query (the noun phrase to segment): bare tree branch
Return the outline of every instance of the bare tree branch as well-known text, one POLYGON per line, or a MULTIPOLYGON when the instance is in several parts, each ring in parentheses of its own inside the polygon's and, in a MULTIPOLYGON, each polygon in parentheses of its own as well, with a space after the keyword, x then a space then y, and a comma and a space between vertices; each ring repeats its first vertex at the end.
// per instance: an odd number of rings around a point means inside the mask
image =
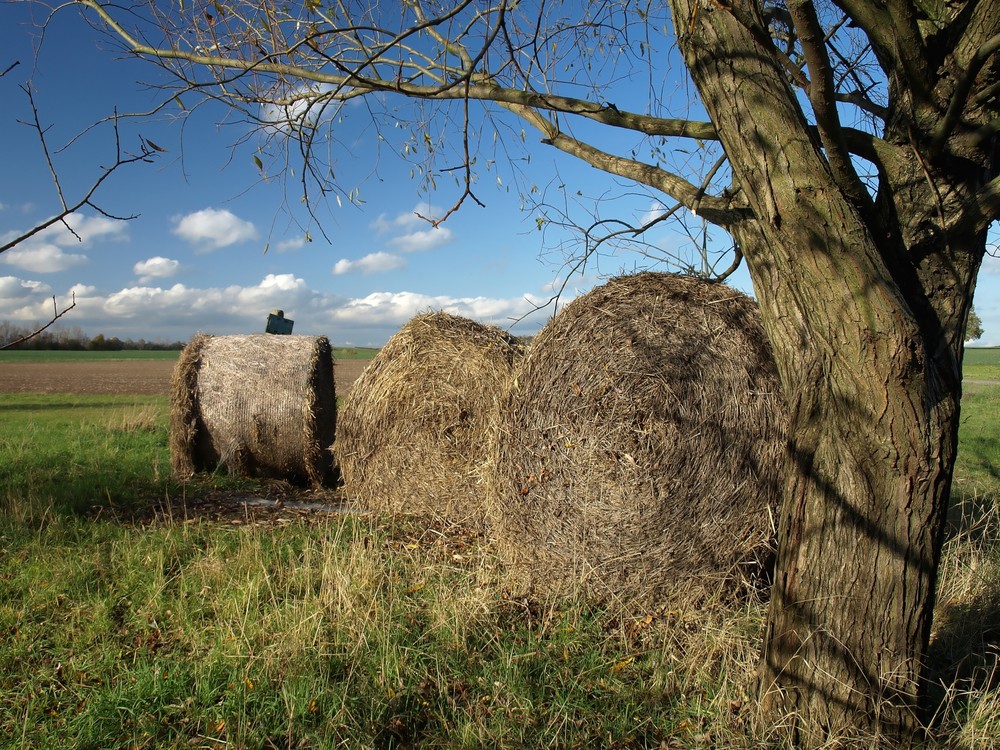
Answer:
MULTIPOLYGON (((115 162, 109 167, 103 167, 101 173, 79 199, 71 204, 66 199, 46 136, 47 128, 42 125, 31 84, 19 86, 27 96, 32 111, 32 121, 28 125, 34 129, 38 136, 46 164, 58 197, 60 209, 55 215, 0 245, 0 253, 6 252, 57 223, 61 223, 79 242, 83 239, 66 219, 87 206, 106 217, 118 220, 128 220, 136 216, 119 217, 109 212, 94 202, 94 196, 106 180, 122 166, 139 162, 148 163, 163 149, 148 141, 140 139, 139 153, 128 155, 123 154, 118 126, 117 112, 111 118, 115 140, 115 162)), ((77 306, 74 292, 71 303, 60 310, 55 296, 52 297, 53 308, 52 317, 43 325, 31 332, 0 346, 0 350, 14 347, 38 336, 77 306)), ((1 73, 1 78, 11 71, 19 62, 15 62, 1 73)))
POLYGON ((79 240, 81 239, 67 222, 66 218, 85 207, 89 207, 107 217, 119 220, 132 220, 136 215, 120 216, 109 213, 94 202, 94 196, 106 180, 121 167, 139 162, 148 163, 156 156, 157 149, 152 148, 147 142, 141 139, 138 153, 130 155, 123 154, 120 142, 117 120, 112 117, 116 144, 115 162, 109 167, 102 168, 102 172, 79 199, 72 204, 68 203, 63 193, 56 168, 53 163, 45 135, 46 129, 41 124, 38 111, 30 86, 22 86, 29 100, 33 115, 32 126, 37 132, 47 164, 61 204, 61 210, 53 216, 0 245, 0 253, 5 252, 59 222, 79 240))
POLYGON ((931 153, 938 153, 959 122, 976 78, 988 60, 1000 50, 1000 33, 989 39, 978 49, 971 62, 959 80, 945 115, 940 121, 931 145, 931 153))
POLYGON ((839 186, 868 214, 871 207, 871 199, 861 182, 852 164, 838 114, 833 77, 833 68, 826 50, 826 36, 823 32, 812 0, 791 0, 788 4, 789 13, 793 20, 810 73, 810 84, 806 90, 816 117, 818 133, 826 151, 831 170, 839 186))
POLYGON ((57 306, 56 296, 52 296, 53 308, 53 316, 48 322, 32 332, 18 338, 10 342, 0 345, 0 350, 9 349, 21 344, 38 336, 76 306, 75 293, 73 293, 71 303, 60 311, 57 306))
MULTIPOLYGON (((374 59, 370 54, 353 69, 326 54, 322 59, 336 66, 339 72, 331 73, 302 66, 267 61, 270 57, 263 59, 243 59, 149 46, 141 43, 114 20, 105 7, 96 0, 76 0, 81 4, 93 9, 108 26, 125 41, 132 53, 162 61, 177 60, 214 69, 232 70, 238 73, 270 73, 293 79, 331 86, 334 90, 320 94, 304 94, 315 99, 345 100, 373 92, 392 92, 415 98, 434 99, 470 99, 517 105, 585 117, 600 123, 649 135, 684 137, 714 140, 718 137, 711 123, 684 119, 662 118, 623 111, 613 105, 542 92, 501 87, 489 76, 480 76, 466 87, 460 85, 464 80, 457 78, 434 86, 411 83, 398 77, 389 79, 375 75, 364 75, 361 69, 370 67, 374 59)), ((293 100, 271 101, 276 104, 291 105, 293 100)), ((464 70, 461 76, 470 78, 474 71, 464 70)))
POLYGON ((871 42, 876 54, 883 66, 885 61, 894 59, 893 52, 894 41, 891 19, 884 3, 871 0, 834 0, 834 4, 844 12, 851 20, 853 24, 862 28, 871 42))
POLYGON ((600 150, 584 142, 560 133, 543 141, 606 172, 631 179, 662 191, 706 219, 723 227, 746 217, 746 208, 734 200, 733 196, 703 196, 700 188, 660 168, 634 160, 623 158, 600 150))

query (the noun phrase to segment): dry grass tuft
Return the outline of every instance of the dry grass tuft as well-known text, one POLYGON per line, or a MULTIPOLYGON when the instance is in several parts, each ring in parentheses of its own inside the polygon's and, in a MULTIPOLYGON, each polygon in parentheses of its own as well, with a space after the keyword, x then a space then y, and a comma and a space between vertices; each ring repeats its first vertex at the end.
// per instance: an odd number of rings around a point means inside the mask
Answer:
POLYGON ((344 401, 339 421, 335 452, 344 480, 345 493, 361 507, 376 512, 431 516, 476 527, 482 523, 483 490, 479 473, 488 445, 488 431, 521 349, 516 339, 501 330, 442 312, 435 312, 414 317, 385 345, 365 370, 344 401))
POLYGON ((588 595, 624 608, 661 602, 666 595, 685 600, 754 577, 772 554, 772 514, 779 500, 778 478, 786 428, 786 410, 755 302, 727 286, 674 275, 645 273, 615 279, 570 304, 536 337, 518 370, 507 401, 499 411, 491 516, 502 552, 521 580, 541 591, 562 595, 580 584, 588 595))
POLYGON ((274 477, 318 485, 332 481, 334 471, 330 450, 336 426, 336 398, 331 347, 326 337, 255 335, 231 336, 197 335, 179 356, 171 386, 170 448, 173 474, 185 479, 198 471, 213 470, 220 464, 236 475, 274 477))
POLYGON ((153 432, 160 428, 161 411, 157 406, 149 404, 127 406, 108 420, 106 425, 108 429, 123 432, 153 432))
POLYGON ((991 750, 997 747, 1000 736, 1000 556, 1000 508, 994 496, 970 495, 953 505, 950 536, 943 548, 929 656, 928 710, 933 714, 930 724, 935 734, 948 740, 945 744, 965 750, 991 750))

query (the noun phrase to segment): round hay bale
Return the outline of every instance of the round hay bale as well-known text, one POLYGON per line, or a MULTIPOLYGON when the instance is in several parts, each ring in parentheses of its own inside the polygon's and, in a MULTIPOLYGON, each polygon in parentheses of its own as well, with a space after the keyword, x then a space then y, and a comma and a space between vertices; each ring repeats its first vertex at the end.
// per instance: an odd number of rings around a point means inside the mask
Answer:
POLYGON ((517 340, 500 329, 442 312, 434 312, 413 317, 372 359, 343 402, 334 449, 344 482, 344 492, 361 507, 369 511, 427 516, 475 527, 483 523, 483 494, 479 471, 489 444, 487 428, 495 422, 495 411, 522 349, 517 340))
POLYGON ((212 471, 221 465, 236 475, 271 477, 319 485, 332 481, 334 472, 331 450, 336 426, 336 397, 331 347, 326 337, 257 334, 251 335, 214 336, 199 334, 181 352, 171 383, 170 447, 172 472, 179 478, 189 478, 197 471, 212 471))
POLYGON ((718 591, 725 580, 746 579, 748 565, 758 570, 773 546, 772 513, 779 500, 779 476, 787 416, 778 378, 754 300, 724 285, 675 275, 644 273, 616 278, 571 303, 539 333, 517 370, 508 397, 500 409, 492 471, 490 520, 502 557, 513 566, 512 579, 548 594, 583 593, 586 597, 629 607, 718 591))

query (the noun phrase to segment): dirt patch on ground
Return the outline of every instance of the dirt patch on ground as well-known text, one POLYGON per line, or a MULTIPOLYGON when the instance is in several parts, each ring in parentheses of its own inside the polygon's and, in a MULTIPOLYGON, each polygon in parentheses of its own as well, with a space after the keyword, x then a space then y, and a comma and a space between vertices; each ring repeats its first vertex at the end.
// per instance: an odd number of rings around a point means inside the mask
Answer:
MULTIPOLYGON (((0 363, 0 393, 132 394, 168 396, 174 361, 170 360, 110 360, 98 361, 35 363, 0 363)), ((360 359, 343 359, 335 362, 335 372, 337 395, 345 395, 370 360, 360 359)))

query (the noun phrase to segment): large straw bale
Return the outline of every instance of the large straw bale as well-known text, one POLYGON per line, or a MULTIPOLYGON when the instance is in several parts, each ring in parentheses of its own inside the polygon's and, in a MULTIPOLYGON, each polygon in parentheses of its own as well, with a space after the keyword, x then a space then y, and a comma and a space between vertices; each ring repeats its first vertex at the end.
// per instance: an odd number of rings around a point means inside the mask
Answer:
POLYGON ((495 421, 495 412, 521 350, 518 341, 502 330, 443 312, 433 312, 416 316, 388 341, 366 368, 345 399, 339 417, 335 454, 343 477, 345 494, 360 507, 370 511, 425 516, 476 527, 483 523, 483 495, 479 472, 489 444, 487 430, 495 421))
POLYGON ((336 426, 336 398, 331 347, 326 337, 258 335, 215 336, 199 334, 183 349, 174 372, 171 388, 171 463, 175 477, 188 478, 198 471, 212 471, 221 466, 238 475, 272 477, 319 485, 332 481, 334 472, 331 450, 336 426))
POLYGON ((755 301, 724 285, 668 274, 644 273, 616 278, 571 303, 540 332, 517 369, 508 397, 500 410, 493 461, 490 518, 501 554, 512 565, 512 579, 544 593, 582 592, 588 597, 628 606, 708 594, 759 571, 770 555, 787 416, 776 372, 755 301))

